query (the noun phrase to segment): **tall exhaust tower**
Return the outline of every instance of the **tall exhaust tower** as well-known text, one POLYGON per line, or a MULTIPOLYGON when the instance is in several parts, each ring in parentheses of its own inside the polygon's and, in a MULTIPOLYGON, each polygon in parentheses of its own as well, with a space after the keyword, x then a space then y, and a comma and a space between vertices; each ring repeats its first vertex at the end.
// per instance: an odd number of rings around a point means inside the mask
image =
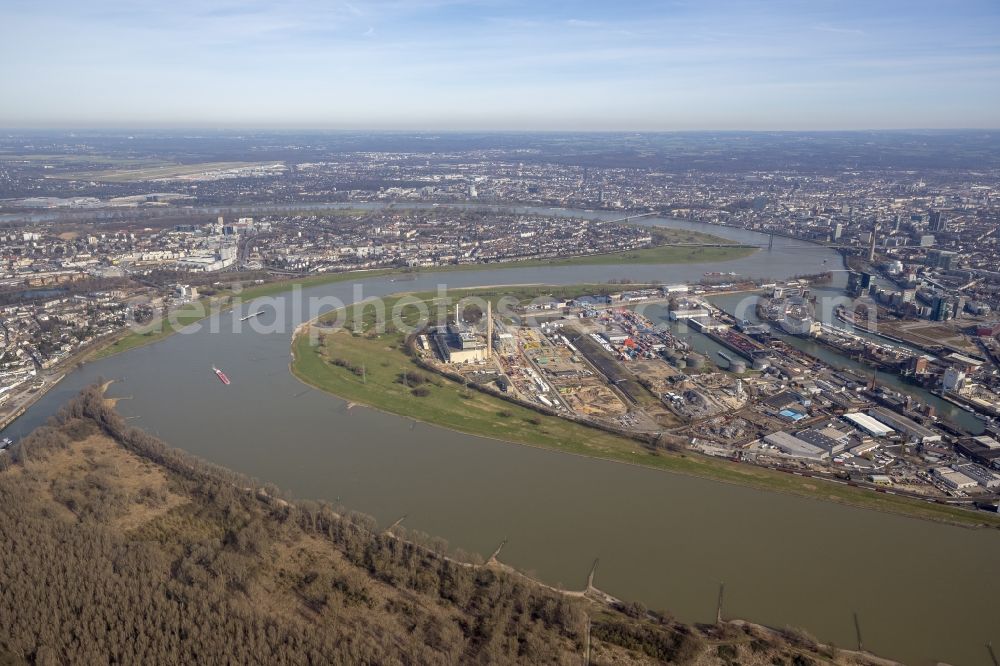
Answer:
POLYGON ((487 320, 486 324, 487 328, 486 335, 486 343, 487 349, 486 354, 486 358, 491 358, 492 354, 492 345, 493 325, 491 301, 487 301, 487 320))

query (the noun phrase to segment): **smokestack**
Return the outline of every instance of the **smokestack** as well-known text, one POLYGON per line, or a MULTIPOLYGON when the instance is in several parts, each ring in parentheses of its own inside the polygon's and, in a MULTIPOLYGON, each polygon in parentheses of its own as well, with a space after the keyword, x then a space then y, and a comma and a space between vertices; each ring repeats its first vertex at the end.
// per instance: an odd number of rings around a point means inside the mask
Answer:
POLYGON ((492 346, 493 324, 491 303, 489 300, 487 303, 487 352, 486 357, 491 359, 492 353, 492 346))
POLYGON ((873 263, 875 256, 875 252, 877 237, 877 233, 879 229, 879 225, 875 224, 871 233, 869 253, 868 254, 868 261, 873 263))

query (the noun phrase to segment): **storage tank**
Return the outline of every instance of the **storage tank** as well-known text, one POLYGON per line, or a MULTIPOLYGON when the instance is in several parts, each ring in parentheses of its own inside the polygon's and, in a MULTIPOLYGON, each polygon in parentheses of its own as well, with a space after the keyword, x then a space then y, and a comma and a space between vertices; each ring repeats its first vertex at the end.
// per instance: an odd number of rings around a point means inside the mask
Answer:
POLYGON ((692 353, 687 356, 686 361, 687 366, 693 369, 700 369, 704 367, 705 363, 705 358, 700 355, 692 353))
POLYGON ((729 371, 735 374, 741 374, 746 372, 747 368, 746 363, 741 360, 735 360, 730 364, 729 371))

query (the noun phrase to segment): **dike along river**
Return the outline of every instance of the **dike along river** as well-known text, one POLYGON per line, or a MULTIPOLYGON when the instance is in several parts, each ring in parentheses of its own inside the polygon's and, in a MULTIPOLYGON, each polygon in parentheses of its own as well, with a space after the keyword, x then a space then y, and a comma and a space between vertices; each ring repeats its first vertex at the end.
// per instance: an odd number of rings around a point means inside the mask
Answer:
MULTIPOLYGON (((4 433, 21 436, 50 416, 78 390, 99 377, 117 380, 110 393, 123 398, 118 409, 136 425, 203 458, 274 483, 300 497, 324 498, 376 516, 385 525, 406 514, 406 526, 446 538, 453 546, 487 555, 506 537, 503 560, 550 583, 582 588, 594 557, 601 558, 596 584, 614 595, 671 611, 688 621, 711 621, 720 580, 726 582, 726 614, 776 626, 795 625, 842 647, 854 645, 853 611, 859 614, 866 649, 912 663, 987 664, 986 641, 1000 645, 1000 575, 1000 530, 972 530, 468 436, 364 408, 348 409, 344 401, 301 384, 288 373, 293 326, 310 313, 293 313, 287 296, 272 301, 294 319, 279 333, 235 332, 232 314, 222 313, 215 333, 206 321, 197 331, 89 364, 73 372, 4 433), (224 386, 211 371, 213 364, 225 370, 233 384, 224 386)), ((777 237, 773 249, 720 265, 588 266, 425 273, 411 280, 383 276, 359 281, 365 297, 402 291, 512 283, 566 284, 624 278, 673 282, 699 279, 709 269, 777 279, 840 266, 840 257, 828 249, 777 237)), ((680 221, 646 219, 646 223, 711 232, 737 241, 768 245, 765 235, 680 221)), ((355 283, 337 283, 305 289, 302 296, 334 295, 349 303, 355 298, 355 283)), ((578 211, 576 215, 595 217, 618 215, 578 211)), ((270 308, 261 323, 275 321, 270 308)))

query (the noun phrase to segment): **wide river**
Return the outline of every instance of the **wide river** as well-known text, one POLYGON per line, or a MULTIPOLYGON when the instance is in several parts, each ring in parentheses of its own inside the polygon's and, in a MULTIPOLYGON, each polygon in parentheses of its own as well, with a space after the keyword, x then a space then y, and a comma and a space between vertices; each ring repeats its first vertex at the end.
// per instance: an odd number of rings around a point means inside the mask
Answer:
MULTIPOLYGON (((960 528, 620 464, 572 456, 465 435, 364 408, 348 409, 344 401, 300 384, 288 371, 290 340, 294 324, 310 316, 308 306, 295 313, 287 295, 274 299, 290 321, 280 332, 258 333, 245 324, 238 334, 231 314, 224 313, 195 331, 80 367, 4 432, 20 436, 41 423, 84 386, 100 377, 117 380, 110 393, 124 398, 118 408, 137 425, 194 454, 273 483, 300 497, 325 498, 376 516, 385 525, 405 514, 407 526, 446 538, 453 546, 487 555, 506 537, 502 560, 551 583, 582 588, 594 557, 601 558, 596 584, 614 595, 670 610, 686 621, 711 621, 720 580, 726 583, 726 614, 777 626, 796 625, 840 646, 854 645, 853 611, 859 614, 866 649, 913 663, 987 664, 986 641, 1000 644, 1000 575, 1000 531, 960 528), (226 371, 233 383, 224 387, 210 370, 213 363, 226 371)), ((569 284, 622 278, 676 282, 699 279, 706 270, 719 270, 775 279, 841 266, 839 256, 828 249, 778 237, 773 248, 720 265, 590 266, 424 273, 411 282, 385 277, 306 288, 301 297, 334 296, 349 304, 357 295, 376 296, 406 290, 521 283, 569 284)), ((646 218, 645 223, 706 231, 738 241, 767 245, 765 235, 681 221, 646 218)), ((615 214, 579 211, 580 217, 619 217, 615 214)))

